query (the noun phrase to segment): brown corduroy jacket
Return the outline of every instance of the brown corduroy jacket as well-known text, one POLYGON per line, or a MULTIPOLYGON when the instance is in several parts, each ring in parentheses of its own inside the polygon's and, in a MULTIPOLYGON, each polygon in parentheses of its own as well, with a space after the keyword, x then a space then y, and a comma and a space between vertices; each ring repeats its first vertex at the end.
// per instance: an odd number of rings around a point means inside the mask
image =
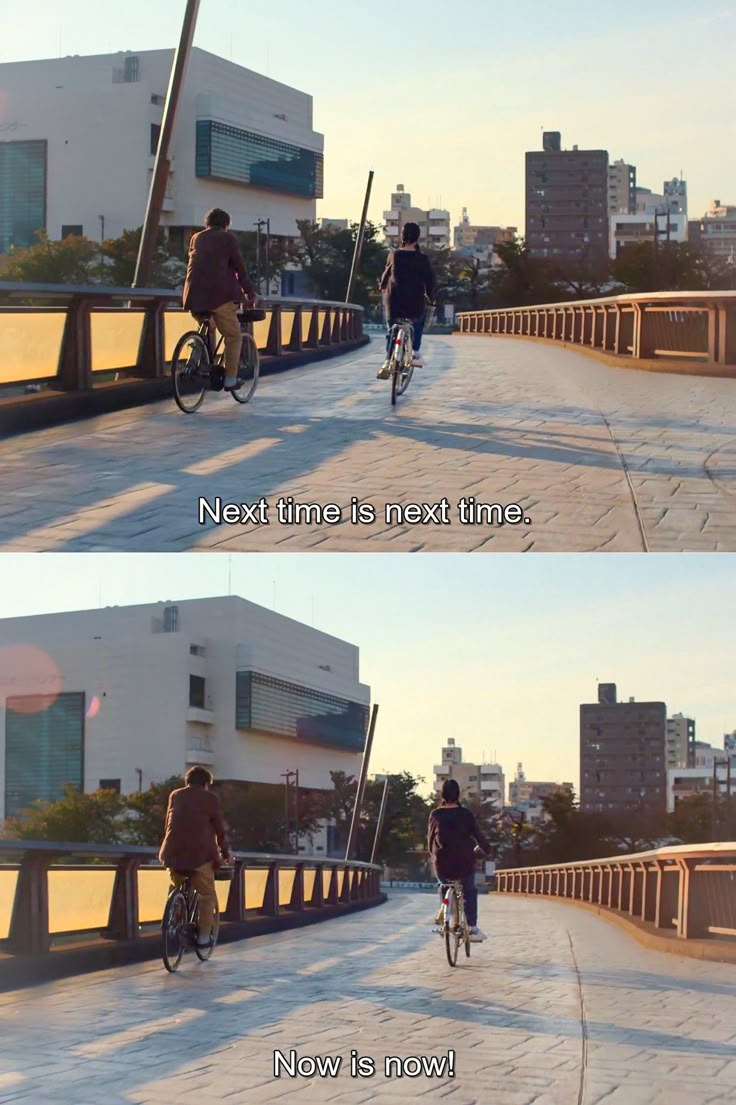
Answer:
POLYGON ((232 232, 217 228, 208 228, 194 235, 190 241, 188 267, 183 292, 183 308, 194 313, 207 313, 232 302, 241 303, 244 296, 254 299, 255 291, 250 281, 237 239, 232 232))
POLYGON ((229 844, 220 802, 215 793, 197 785, 191 785, 171 792, 167 810, 165 836, 159 852, 159 861, 167 867, 176 871, 191 871, 209 862, 219 866, 219 851, 224 855, 229 854, 229 844))

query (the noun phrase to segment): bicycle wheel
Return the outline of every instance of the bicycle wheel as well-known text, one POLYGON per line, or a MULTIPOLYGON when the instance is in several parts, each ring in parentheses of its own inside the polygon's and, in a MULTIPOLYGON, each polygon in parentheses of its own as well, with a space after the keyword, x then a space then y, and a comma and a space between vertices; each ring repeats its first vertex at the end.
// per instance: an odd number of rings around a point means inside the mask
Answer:
POLYGON ((397 395, 401 394, 400 388, 402 367, 404 358, 406 338, 405 331, 399 327, 395 340, 391 344, 390 364, 391 378, 391 402, 392 406, 396 404, 397 395))
POLYGON ((174 890, 167 900, 162 921, 163 955, 163 963, 168 972, 174 972, 180 963, 184 949, 182 934, 188 922, 186 897, 181 890, 174 890))
POLYGON ((209 353, 205 342, 199 333, 192 331, 184 334, 177 343, 172 356, 171 369, 175 401, 182 413, 194 413, 200 406, 204 398, 209 371, 209 353))
POLYGON ((445 943, 448 962, 450 966, 456 967, 457 959, 461 938, 459 908, 456 894, 454 890, 450 889, 447 894, 447 904, 445 908, 445 943))
POLYGON ((409 352, 405 345, 404 360, 399 372, 399 381, 397 385, 397 395, 402 395, 407 389, 413 374, 414 369, 409 352))
POLYGON ((195 951, 199 959, 204 962, 210 958, 216 944, 219 931, 219 912, 216 908, 213 927, 210 937, 209 946, 205 949, 200 948, 195 940, 195 951))
POLYGON ((250 400, 255 392, 258 383, 260 362, 258 349, 255 340, 251 334, 247 333, 243 335, 243 343, 238 371, 238 381, 244 381, 239 389, 232 392, 233 397, 238 403, 245 404, 250 400))

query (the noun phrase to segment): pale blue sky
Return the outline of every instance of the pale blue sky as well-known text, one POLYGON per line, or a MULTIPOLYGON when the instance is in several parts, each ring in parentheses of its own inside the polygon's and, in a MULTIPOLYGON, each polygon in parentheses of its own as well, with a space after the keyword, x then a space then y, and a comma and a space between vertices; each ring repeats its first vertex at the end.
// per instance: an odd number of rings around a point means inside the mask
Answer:
MULTIPOLYGON (((376 171, 371 215, 378 221, 396 183, 403 183, 419 204, 442 203, 456 219, 465 205, 474 221, 523 226, 524 151, 539 147, 542 128, 561 130, 566 146, 602 148, 637 165, 640 184, 656 190, 682 170, 689 183, 691 216, 700 216, 713 198, 736 204, 736 117, 733 112, 733 46, 736 35, 736 4, 730 0, 711 0, 705 5, 689 0, 622 0, 610 5, 586 0, 492 0, 466 0, 451 7, 441 0, 404 0, 398 9, 380 5, 371 9, 353 0, 282 0, 277 4, 254 4, 246 0, 202 0, 196 45, 311 93, 315 100, 315 126, 326 134, 326 192, 322 215, 359 218, 368 168, 376 171)), ((29 6, 14 2, 0 42, 0 61, 69 54, 170 47, 176 42, 185 0, 130 0, 100 9, 97 0, 37 0, 29 6)))
POLYGON ((578 704, 595 700, 597 679, 618 683, 620 697, 665 701, 669 710, 696 717, 698 737, 720 745, 723 732, 736 728, 736 662, 733 633, 736 587, 736 557, 723 555, 548 555, 533 557, 490 555, 387 556, 310 554, 299 555, 145 555, 3 555, 0 582, 0 612, 10 616, 112 605, 228 594, 228 572, 232 573, 232 592, 273 609, 293 618, 314 626, 361 647, 361 678, 371 686, 380 711, 373 761, 374 770, 407 770, 430 777, 444 739, 453 735, 471 760, 496 753, 509 777, 520 759, 530 776, 578 781, 578 704))

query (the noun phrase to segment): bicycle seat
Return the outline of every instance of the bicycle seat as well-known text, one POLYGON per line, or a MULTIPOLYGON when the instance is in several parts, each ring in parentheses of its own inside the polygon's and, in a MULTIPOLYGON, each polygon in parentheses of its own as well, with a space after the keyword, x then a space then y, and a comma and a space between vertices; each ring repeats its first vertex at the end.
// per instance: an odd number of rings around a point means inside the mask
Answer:
POLYGON ((192 316, 197 322, 202 323, 209 322, 212 316, 211 312, 192 312, 192 316))

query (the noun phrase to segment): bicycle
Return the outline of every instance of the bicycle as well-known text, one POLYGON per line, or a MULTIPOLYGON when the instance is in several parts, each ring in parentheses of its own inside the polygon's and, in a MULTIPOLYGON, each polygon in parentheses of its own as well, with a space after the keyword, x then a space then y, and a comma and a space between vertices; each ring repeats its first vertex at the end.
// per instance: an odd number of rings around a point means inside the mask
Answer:
POLYGON ((463 887, 461 881, 453 881, 445 885, 445 892, 442 908, 442 921, 441 930, 444 936, 448 962, 451 967, 456 967, 460 944, 464 942, 466 957, 470 957, 470 928, 466 919, 463 887))
MULTIPOLYGON (((182 413, 194 413, 202 404, 206 391, 221 391, 224 387, 224 340, 220 334, 215 344, 209 314, 197 314, 198 330, 187 331, 179 338, 172 355, 171 370, 175 401, 182 413)), ((237 378, 241 386, 230 393, 239 404, 247 404, 255 393, 259 377, 260 361, 257 345, 249 329, 243 331, 243 342, 237 378)), ((248 309, 237 313, 242 326, 266 319, 265 311, 258 309, 248 309)))
POLYGON ((199 893, 192 888, 188 875, 179 886, 171 890, 167 899, 162 920, 163 963, 167 971, 173 973, 177 969, 186 950, 193 948, 198 958, 204 962, 210 958, 216 944, 219 930, 219 911, 215 909, 215 917, 208 947, 204 949, 197 945, 198 927, 199 893))
MULTIPOLYGON (((389 363, 389 369, 391 381, 391 400, 392 406, 396 404, 396 399, 406 391, 413 375, 414 367, 413 363, 414 323, 408 319, 398 319, 391 328, 389 363)), ((428 329, 433 323, 435 311, 435 303, 428 303, 426 310, 424 328, 428 329)))

